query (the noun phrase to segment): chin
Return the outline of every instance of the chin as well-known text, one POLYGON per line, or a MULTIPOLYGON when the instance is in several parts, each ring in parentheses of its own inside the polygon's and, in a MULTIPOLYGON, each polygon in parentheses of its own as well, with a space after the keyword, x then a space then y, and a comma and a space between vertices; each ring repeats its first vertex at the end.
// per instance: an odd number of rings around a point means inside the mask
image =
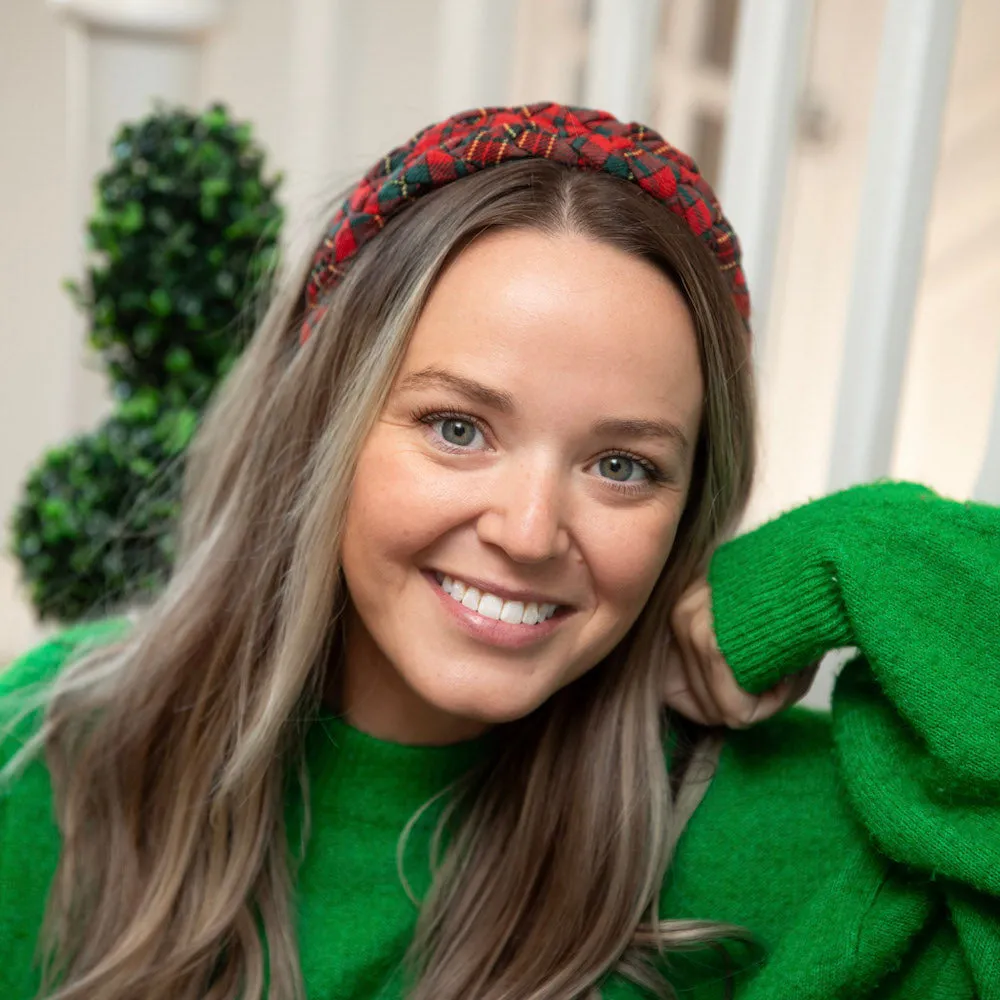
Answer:
POLYGON ((513 722, 530 714, 549 698, 556 688, 534 684, 527 677, 513 681, 508 677, 498 683, 489 683, 486 678, 478 678, 470 683, 468 678, 440 677, 433 680, 430 684, 413 685, 423 699, 443 714, 487 726, 513 722))

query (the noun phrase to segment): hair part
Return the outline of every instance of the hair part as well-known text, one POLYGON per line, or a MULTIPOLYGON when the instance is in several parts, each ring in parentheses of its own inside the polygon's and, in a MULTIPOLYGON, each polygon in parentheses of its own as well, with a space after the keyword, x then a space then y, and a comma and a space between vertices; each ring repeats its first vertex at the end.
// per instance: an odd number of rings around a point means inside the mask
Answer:
POLYGON ((47 756, 63 845, 43 927, 44 988, 55 999, 260 1000, 265 990, 277 1000, 304 998, 291 903, 296 863, 308 840, 308 779, 303 758, 304 734, 342 654, 339 623, 347 596, 337 560, 357 456, 388 395, 418 316, 439 274, 470 241, 488 231, 516 228, 585 235, 650 261, 677 283, 693 316, 705 386, 705 402, 690 494, 670 559, 637 623, 607 659, 511 728, 512 735, 446 810, 447 837, 431 892, 424 900, 410 954, 411 1000, 567 1000, 587 993, 615 967, 666 997, 671 992, 649 956, 740 936, 739 929, 712 923, 659 921, 658 895, 674 846, 704 784, 709 750, 702 746, 674 791, 665 763, 660 678, 669 643, 668 610, 736 521, 747 500, 754 466, 753 388, 745 328, 712 255, 678 220, 635 185, 533 159, 481 172, 422 197, 361 250, 325 301, 326 311, 306 345, 297 344, 308 262, 293 275, 210 409, 189 455, 177 567, 162 595, 144 610, 125 638, 70 665, 54 682, 38 741, 47 756), (289 793, 304 803, 301 842, 291 846, 285 820, 289 793))

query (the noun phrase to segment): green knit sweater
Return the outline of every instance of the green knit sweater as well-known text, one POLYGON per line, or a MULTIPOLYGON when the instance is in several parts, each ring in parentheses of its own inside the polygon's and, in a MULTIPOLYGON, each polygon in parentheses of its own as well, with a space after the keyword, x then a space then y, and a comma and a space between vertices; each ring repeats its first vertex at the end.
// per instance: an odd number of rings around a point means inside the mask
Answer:
MULTIPOLYGON (((740 924, 754 932, 765 954, 735 976, 736 1000, 827 1000, 840 999, 1000 1000, 1000 509, 943 500, 920 486, 880 484, 849 490, 798 509, 718 550, 711 568, 716 626, 723 651, 745 688, 760 691, 834 647, 857 646, 862 652, 838 677, 831 715, 796 708, 751 730, 729 734, 712 783, 683 835, 662 895, 662 917, 716 919, 740 924)), ((401 828, 421 804, 464 770, 481 747, 415 748, 383 743, 327 717, 311 728, 308 749, 315 821, 296 895, 301 959, 310 999, 399 1000, 402 960, 417 915, 398 880, 395 852, 401 828)), ((36 761, 0 799, 0 999, 27 1000, 38 989, 32 954, 58 849, 46 769, 36 761)), ((104 640, 121 624, 107 623, 76 630, 30 653, 0 678, 0 694, 51 676, 81 642, 104 640)), ((724 967, 716 952, 700 952, 670 961, 669 976, 685 1000, 722 998, 724 967)), ((429 818, 412 835, 404 865, 417 893, 425 890, 429 818)), ((645 997, 637 987, 612 977, 602 986, 605 1000, 645 997)), ((24 738, 24 727, 0 748, 1 766, 24 738)))

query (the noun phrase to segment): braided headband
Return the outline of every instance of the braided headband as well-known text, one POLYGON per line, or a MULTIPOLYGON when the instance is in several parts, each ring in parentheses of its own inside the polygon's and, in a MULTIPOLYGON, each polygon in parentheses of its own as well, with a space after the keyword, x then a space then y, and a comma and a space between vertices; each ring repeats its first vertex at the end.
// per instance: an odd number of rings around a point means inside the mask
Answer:
POLYGON ((722 212, 714 193, 689 157, 664 141, 658 133, 638 123, 624 124, 605 112, 550 103, 539 103, 515 108, 487 108, 461 113, 426 128, 371 167, 335 214, 315 256, 306 291, 306 316, 301 329, 301 343, 305 343, 325 310, 320 300, 341 278, 346 265, 360 247, 380 231, 389 219, 403 210, 419 196, 480 170, 525 157, 543 158, 581 170, 602 171, 634 183, 666 206, 712 251, 729 286, 735 305, 749 328, 750 305, 737 237, 722 212))

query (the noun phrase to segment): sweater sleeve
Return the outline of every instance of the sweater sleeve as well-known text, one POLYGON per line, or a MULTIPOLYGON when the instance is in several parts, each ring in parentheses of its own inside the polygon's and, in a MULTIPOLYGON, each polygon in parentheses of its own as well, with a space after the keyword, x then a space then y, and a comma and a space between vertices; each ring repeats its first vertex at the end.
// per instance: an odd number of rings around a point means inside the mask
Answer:
POLYGON ((832 708, 836 764, 850 810, 865 828, 876 851, 913 877, 926 880, 929 893, 942 900, 980 997, 1000 998, 1000 508, 949 501, 918 485, 880 483, 848 490, 809 504, 725 545, 716 553, 710 572, 716 628, 720 646, 742 687, 760 692, 831 649, 850 645, 860 652, 836 680, 832 708))

